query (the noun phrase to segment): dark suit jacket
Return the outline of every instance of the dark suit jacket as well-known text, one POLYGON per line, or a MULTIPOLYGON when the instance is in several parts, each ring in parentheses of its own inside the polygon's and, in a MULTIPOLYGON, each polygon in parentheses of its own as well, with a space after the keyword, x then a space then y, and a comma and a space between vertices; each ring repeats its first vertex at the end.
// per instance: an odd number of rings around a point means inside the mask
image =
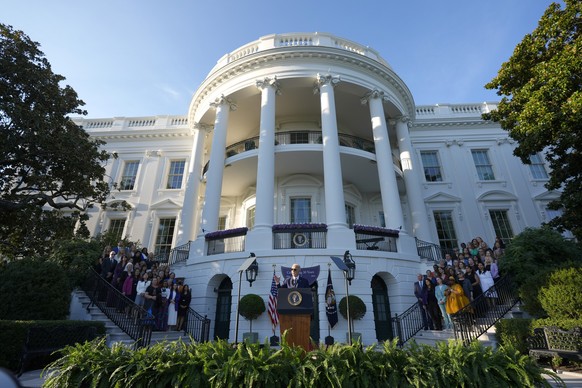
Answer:
MULTIPOLYGON (((426 287, 427 286, 423 284, 423 287, 421 288, 419 283, 417 280, 414 284, 414 293, 417 299, 422 299, 422 289, 426 287)), ((424 282, 424 279, 423 280, 424 282)))
POLYGON ((309 283, 307 279, 303 277, 299 276, 297 280, 297 286, 295 287, 292 286, 292 278, 290 277, 284 280, 283 284, 280 288, 310 288, 309 283))

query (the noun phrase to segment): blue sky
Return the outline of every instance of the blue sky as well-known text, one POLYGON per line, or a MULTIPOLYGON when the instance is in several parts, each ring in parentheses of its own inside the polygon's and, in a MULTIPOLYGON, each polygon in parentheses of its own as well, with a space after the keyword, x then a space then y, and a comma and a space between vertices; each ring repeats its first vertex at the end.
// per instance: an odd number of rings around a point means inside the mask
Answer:
POLYGON ((494 101, 500 99, 493 91, 485 90, 483 86, 496 75, 501 64, 509 58, 516 44, 537 26, 537 22, 551 2, 547 0, 447 0, 438 2, 425 0, 295 1, 290 2, 254 0, 241 1, 157 0, 102 0, 98 1, 66 0, 34 0, 4 1, 0 21, 23 31, 39 44, 56 72, 63 75, 84 101, 90 118, 186 114, 191 97, 210 70, 223 55, 264 35, 287 32, 327 32, 372 47, 382 55, 410 88, 417 105, 494 101))

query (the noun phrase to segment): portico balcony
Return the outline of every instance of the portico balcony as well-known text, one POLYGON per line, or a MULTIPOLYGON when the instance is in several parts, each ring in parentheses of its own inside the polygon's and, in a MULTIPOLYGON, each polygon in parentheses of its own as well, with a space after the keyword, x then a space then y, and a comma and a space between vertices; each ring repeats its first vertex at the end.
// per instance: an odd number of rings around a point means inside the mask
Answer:
MULTIPOLYGON (((275 133, 275 145, 288 145, 309 144, 322 145, 322 133, 319 131, 292 131, 275 133)), ((339 134, 339 140, 340 146, 362 150, 374 154, 375 150, 374 142, 369 140, 354 136, 345 134, 339 134)), ((237 155, 247 151, 251 151, 259 148, 259 137, 251 137, 231 145, 226 148, 226 157, 237 155)), ((398 166, 400 161, 393 160, 398 166)))

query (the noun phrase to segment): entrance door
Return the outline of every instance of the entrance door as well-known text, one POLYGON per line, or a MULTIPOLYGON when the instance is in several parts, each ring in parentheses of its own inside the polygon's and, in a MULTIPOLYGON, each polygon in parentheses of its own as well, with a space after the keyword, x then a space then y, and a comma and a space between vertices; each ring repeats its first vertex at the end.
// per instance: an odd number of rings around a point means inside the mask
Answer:
POLYGON ((386 283, 377 275, 375 275, 371 282, 374 317, 377 341, 383 341, 392 339, 393 337, 390 308, 386 283))
POLYGON ((230 323, 232 295, 232 282, 227 276, 221 283, 217 291, 218 295, 217 299, 214 334, 214 339, 223 339, 228 340, 229 338, 230 323))

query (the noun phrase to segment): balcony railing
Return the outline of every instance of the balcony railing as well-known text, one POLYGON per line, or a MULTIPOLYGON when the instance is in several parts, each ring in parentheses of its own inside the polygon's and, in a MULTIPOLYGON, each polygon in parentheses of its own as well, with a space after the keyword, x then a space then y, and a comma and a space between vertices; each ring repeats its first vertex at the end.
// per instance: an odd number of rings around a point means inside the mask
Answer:
MULTIPOLYGON (((321 131, 290 131, 288 132, 275 133, 275 145, 319 144, 322 144, 323 140, 321 131)), ((341 146, 363 150, 371 153, 375 153, 375 149, 374 142, 369 140, 350 135, 343 134, 339 134, 339 141, 341 146)), ((226 156, 229 157, 251 150, 258 149, 259 145, 259 137, 252 137, 231 145, 226 148, 226 156)))
POLYGON ((361 225, 355 224, 353 228, 355 234, 356 244, 356 248, 359 250, 375 250, 391 252, 397 252, 397 239, 399 235, 399 230, 394 230, 382 227, 361 225))
POLYGON ((209 233, 204 236, 207 243, 207 255, 211 255, 234 252, 243 252, 245 248, 246 235, 248 231, 248 228, 244 227, 242 228, 238 228, 226 230, 222 230, 209 233))
POLYGON ((454 249, 444 248, 439 245, 421 240, 416 237, 416 243, 418 255, 424 260, 437 262, 445 258, 446 253, 453 254, 454 249))
POLYGON ((273 249, 326 249, 327 226, 324 224, 280 224, 278 225, 273 225, 273 249))

